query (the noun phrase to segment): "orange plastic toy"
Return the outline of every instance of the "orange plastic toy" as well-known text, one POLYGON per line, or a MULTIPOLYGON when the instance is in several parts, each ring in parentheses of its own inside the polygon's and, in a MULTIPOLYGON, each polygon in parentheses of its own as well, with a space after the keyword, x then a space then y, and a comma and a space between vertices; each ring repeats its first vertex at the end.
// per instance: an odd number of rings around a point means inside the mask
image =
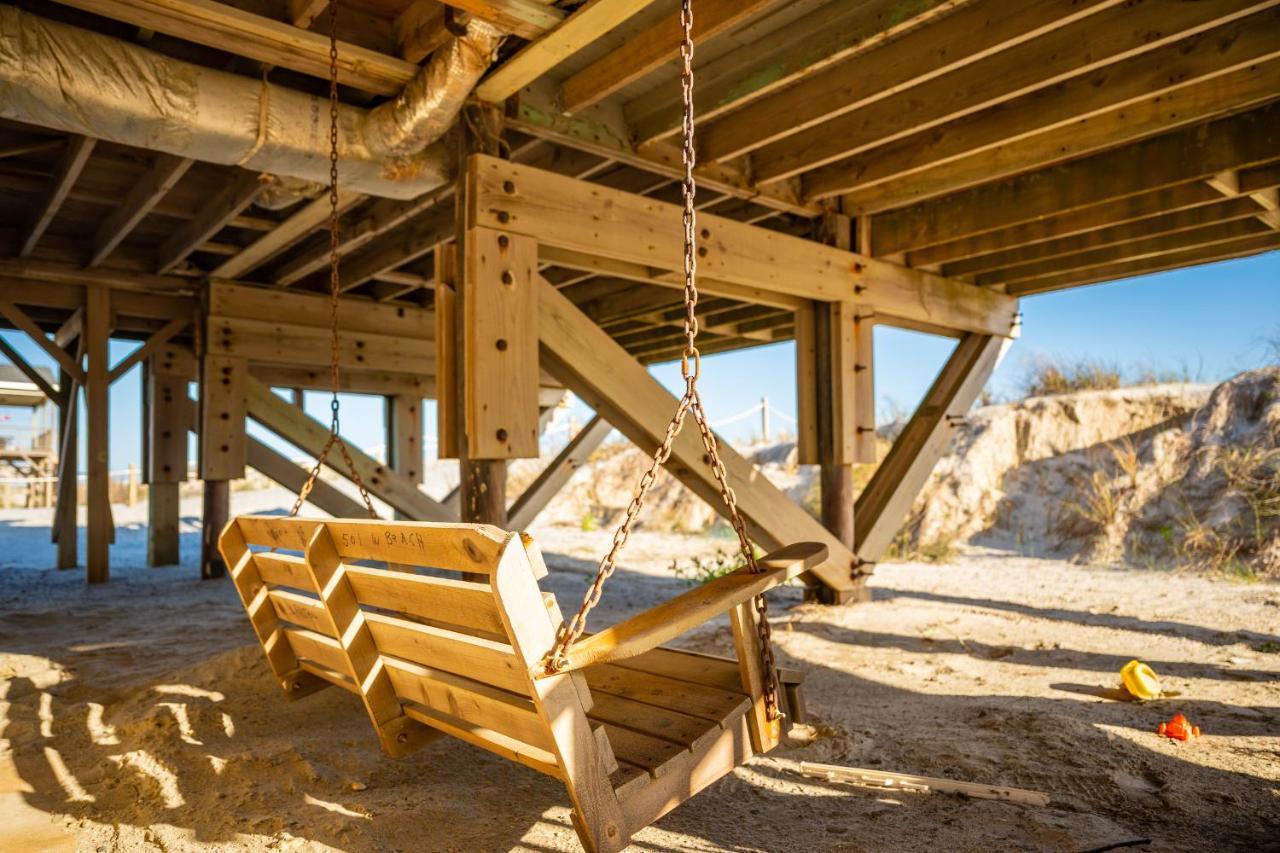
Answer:
POLYGON ((1159 735, 1182 741, 1187 741, 1194 737, 1199 737, 1201 733, 1199 727, 1191 724, 1183 714, 1179 713, 1174 715, 1170 721, 1160 723, 1157 730, 1159 735))

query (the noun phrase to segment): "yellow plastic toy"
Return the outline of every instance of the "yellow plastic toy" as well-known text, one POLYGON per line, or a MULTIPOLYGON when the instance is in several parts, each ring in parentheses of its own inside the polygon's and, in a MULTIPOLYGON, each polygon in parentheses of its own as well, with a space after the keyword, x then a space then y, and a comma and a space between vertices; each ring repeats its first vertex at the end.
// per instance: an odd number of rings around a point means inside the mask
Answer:
POLYGON ((1159 680, 1153 669, 1148 665, 1137 660, 1132 660, 1122 668, 1120 673, 1123 685, 1134 698, 1141 700, 1149 700, 1158 698, 1161 694, 1161 688, 1159 680))

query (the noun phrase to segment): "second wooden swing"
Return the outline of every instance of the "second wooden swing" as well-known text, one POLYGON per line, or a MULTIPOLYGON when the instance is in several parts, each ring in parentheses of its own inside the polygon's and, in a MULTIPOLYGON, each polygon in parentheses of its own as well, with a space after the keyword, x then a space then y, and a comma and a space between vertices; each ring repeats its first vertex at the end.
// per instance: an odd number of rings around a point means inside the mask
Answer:
MULTIPOLYGON (((461 739, 564 781, 572 804, 574 826, 586 850, 618 851, 638 831, 756 754, 771 750, 781 739, 782 697, 771 647, 765 592, 826 560, 825 545, 801 542, 757 559, 737 508, 697 386, 699 374, 694 197, 693 49, 691 0, 681 0, 684 136, 685 392, 580 607, 566 623, 554 597, 537 588, 547 569, 532 537, 486 525, 380 521, 339 434, 337 191, 336 136, 331 152, 331 432, 288 518, 239 515, 226 526, 218 544, 274 675, 291 700, 334 684, 360 696, 385 752, 398 758, 444 734, 461 739), (742 551, 743 567, 592 635, 585 634, 587 616, 596 605, 672 442, 692 413, 742 551), (296 517, 332 448, 338 447, 372 517, 367 520, 325 520, 296 517), (661 647, 664 642, 728 613, 737 659, 726 659, 661 647)), ((331 121, 337 122, 336 4, 330 3, 331 121)))

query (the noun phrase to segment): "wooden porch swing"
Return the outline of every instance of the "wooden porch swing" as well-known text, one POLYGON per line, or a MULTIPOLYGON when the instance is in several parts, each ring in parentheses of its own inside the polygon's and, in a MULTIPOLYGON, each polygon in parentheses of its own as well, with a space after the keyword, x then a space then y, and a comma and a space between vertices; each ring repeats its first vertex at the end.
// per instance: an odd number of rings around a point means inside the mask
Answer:
MULTIPOLYGON (((565 622, 554 596, 537 588, 547 571, 533 538, 489 525, 380 521, 339 434, 338 374, 337 151, 331 150, 330 217, 332 388, 330 435, 288 518, 249 515, 231 520, 218 543, 275 677, 292 700, 334 683, 360 696, 386 753, 397 758, 446 733, 564 781, 572 803, 574 825, 586 850, 614 851, 625 847, 632 835, 753 756, 780 742, 783 694, 771 647, 765 592, 826 560, 824 544, 797 543, 757 559, 746 533, 696 386, 701 364, 697 347, 691 0, 682 0, 684 125, 685 347, 681 365, 686 391, 574 618, 565 622), (741 548, 743 567, 590 636, 584 630, 651 486, 689 412, 693 415, 741 548), (372 519, 322 520, 296 517, 329 453, 339 447, 372 519), (730 618, 737 660, 665 648, 660 645, 727 613, 730 618)), ((336 122, 336 66, 331 66, 331 121, 336 122)), ((330 39, 335 51, 336 3, 329 4, 330 39)))

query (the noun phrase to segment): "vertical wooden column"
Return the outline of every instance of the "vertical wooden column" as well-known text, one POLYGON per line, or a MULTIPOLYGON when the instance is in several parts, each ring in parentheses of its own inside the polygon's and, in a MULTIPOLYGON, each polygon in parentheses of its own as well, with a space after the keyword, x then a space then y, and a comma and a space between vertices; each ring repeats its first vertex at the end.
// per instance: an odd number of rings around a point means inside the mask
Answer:
POLYGON ((474 153, 496 154, 502 119, 500 110, 484 107, 473 111, 459 147, 459 177, 451 294, 437 304, 438 319, 452 300, 451 322, 438 320, 437 332, 441 347, 452 350, 438 362, 440 404, 451 409, 441 417, 443 456, 447 447, 460 461, 460 520, 507 526, 506 483, 507 459, 538 456, 538 361, 536 293, 533 280, 538 252, 532 240, 494 229, 474 227, 469 194, 469 156, 474 153))
MULTIPOLYGON (((851 301, 814 302, 811 309, 801 309, 796 315, 798 434, 799 462, 819 465, 820 515, 823 526, 852 551, 855 533, 852 465, 859 460, 858 453, 858 351, 859 343, 870 337, 870 325, 857 322, 858 307, 851 301)), ((853 232, 850 217, 830 213, 824 222, 825 240, 843 249, 852 248, 853 232)), ((867 595, 855 567, 855 593, 844 595, 841 600, 859 600, 867 595)), ((829 594, 831 590, 815 589, 819 596, 829 594)))
POLYGON ((144 362, 144 480, 148 485, 148 566, 174 565, 180 562, 179 500, 181 483, 187 479, 187 437, 190 421, 189 382, 195 378, 195 359, 188 350, 166 346, 144 362))
MULTIPOLYGON (((386 411, 385 418, 387 430, 386 445, 389 465, 395 471, 416 485, 423 482, 423 462, 422 439, 424 428, 422 398, 405 395, 386 396, 386 411)), ((400 518, 404 517, 398 510, 395 517, 400 518)))
POLYGON ((230 481, 244 476, 247 454, 247 439, 245 420, 248 390, 247 362, 243 358, 206 354, 202 356, 200 366, 200 418, 199 447, 200 475, 204 483, 204 498, 201 551, 201 579, 219 578, 226 574, 227 568, 217 550, 217 539, 230 517, 230 481))
POLYGON ((77 520, 78 498, 78 418, 80 389, 79 384, 64 370, 59 371, 59 389, 64 393, 59 407, 58 462, 55 511, 51 537, 56 544, 56 565, 58 569, 75 568, 78 562, 78 529, 77 520))
POLYGON ((86 305, 84 326, 85 350, 87 355, 86 378, 87 474, 87 541, 86 558, 87 580, 91 583, 106 582, 109 577, 109 545, 113 534, 109 490, 109 374, 110 292, 107 287, 91 286, 86 289, 86 305))

